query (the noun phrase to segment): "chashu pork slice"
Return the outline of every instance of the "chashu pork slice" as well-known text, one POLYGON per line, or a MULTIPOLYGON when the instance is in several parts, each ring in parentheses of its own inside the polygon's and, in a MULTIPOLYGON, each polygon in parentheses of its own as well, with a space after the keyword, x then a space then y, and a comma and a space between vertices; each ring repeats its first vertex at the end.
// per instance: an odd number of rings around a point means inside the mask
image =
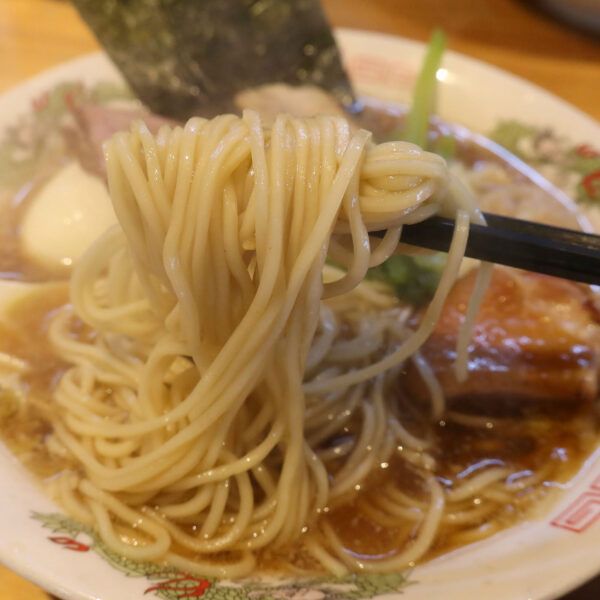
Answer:
MULTIPOLYGON (((598 392, 598 372, 600 361, 600 319, 594 295, 589 287, 553 277, 528 272, 496 267, 489 287, 478 315, 470 347, 468 378, 462 382, 457 381, 454 370, 456 340, 475 278, 474 272, 459 280, 452 289, 435 330, 422 349, 422 353, 434 371, 441 384, 447 399, 519 399, 567 401, 595 399, 598 392)), ((414 368, 409 368, 403 385, 410 396, 425 397, 426 391, 420 376, 414 368)))
POLYGON ((103 144, 117 132, 129 130, 131 123, 137 120, 143 120, 151 132, 155 135, 163 125, 174 125, 178 123, 154 114, 142 108, 119 108, 91 105, 75 106, 71 111, 75 121, 67 126, 63 127, 63 134, 67 143, 85 170, 106 179, 106 165, 103 144))

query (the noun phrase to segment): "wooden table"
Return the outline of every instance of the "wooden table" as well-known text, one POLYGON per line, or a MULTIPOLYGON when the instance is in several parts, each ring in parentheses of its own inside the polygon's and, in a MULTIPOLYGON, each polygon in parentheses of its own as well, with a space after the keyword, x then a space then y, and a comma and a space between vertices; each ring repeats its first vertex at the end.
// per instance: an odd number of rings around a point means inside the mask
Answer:
MULTIPOLYGON (((434 26, 441 26, 448 34, 449 48, 481 59, 526 78, 544 87, 600 120, 600 39, 577 32, 536 11, 530 2, 514 0, 323 0, 324 7, 333 25, 373 30, 425 40, 434 26)), ((59 0, 0 0, 0 92, 41 71, 64 61, 98 49, 98 44, 69 3, 59 0)), ((48 596, 39 589, 0 567, 0 600, 48 600, 48 596)), ((600 579, 568 596, 568 600, 597 600, 600 596, 600 579)))

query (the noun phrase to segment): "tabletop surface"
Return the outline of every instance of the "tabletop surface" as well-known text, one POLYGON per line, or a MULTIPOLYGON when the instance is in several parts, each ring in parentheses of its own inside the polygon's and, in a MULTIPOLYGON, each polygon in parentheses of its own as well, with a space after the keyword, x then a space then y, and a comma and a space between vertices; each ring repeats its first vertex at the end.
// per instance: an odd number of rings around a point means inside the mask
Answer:
MULTIPOLYGON (((426 41, 433 27, 440 26, 446 32, 450 49, 478 58, 532 81, 566 100, 600 121, 600 38, 581 33, 539 12, 532 1, 514 0, 321 0, 332 25, 389 33, 426 41)), ((0 0, 0 93, 25 79, 66 60, 97 50, 98 43, 68 2, 61 0, 0 0)), ((49 595, 0 566, 0 600, 49 600, 49 595)), ((600 596, 600 577, 589 584, 567 596, 563 600, 598 600, 600 596)))

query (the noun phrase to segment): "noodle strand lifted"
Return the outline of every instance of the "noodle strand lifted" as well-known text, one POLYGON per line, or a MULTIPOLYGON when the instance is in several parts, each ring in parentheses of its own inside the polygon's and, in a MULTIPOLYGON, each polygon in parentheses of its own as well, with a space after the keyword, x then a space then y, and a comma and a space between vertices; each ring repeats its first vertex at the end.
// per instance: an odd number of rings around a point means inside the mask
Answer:
MULTIPOLYGON (((164 127, 154 137, 141 121, 106 144, 110 191, 119 224, 91 247, 74 269, 71 288, 73 309, 65 309, 51 323, 50 338, 59 355, 72 365, 57 385, 54 436, 81 468, 62 475, 56 493, 76 517, 94 526, 108 545, 130 559, 165 560, 183 569, 227 578, 249 574, 270 552, 297 546, 295 569, 325 569, 337 575, 356 569, 376 571, 402 568, 428 550, 443 515, 445 500, 441 487, 428 470, 427 441, 407 432, 387 393, 404 362, 413 356, 434 397, 433 412, 439 418, 444 402, 432 372, 415 353, 433 329, 463 257, 470 220, 482 220, 466 193, 452 182, 443 159, 407 143, 373 144, 367 131, 352 133, 345 119, 332 117, 297 119, 282 114, 268 129, 251 110, 240 118, 229 114, 210 120, 193 118, 183 127, 164 127), (373 284, 362 283, 368 268, 385 261, 396 249, 403 224, 420 220, 440 211, 456 215, 456 226, 447 266, 435 296, 416 332, 407 327, 407 311, 373 284), (400 445, 404 458, 421 477, 427 503, 417 511, 400 489, 386 487, 381 503, 365 508, 385 521, 419 524, 419 533, 407 549, 383 561, 361 560, 346 553, 327 516, 331 509, 354 498, 391 459, 400 445), (79 339, 71 331, 77 317, 94 331, 79 339), (373 249, 370 231, 389 230, 373 249), (341 268, 325 265, 328 254, 341 268), (135 529, 136 545, 126 542, 135 529)), ((471 311, 475 311, 490 267, 485 266, 471 311)), ((461 338, 462 372, 466 372, 467 330, 461 338)))

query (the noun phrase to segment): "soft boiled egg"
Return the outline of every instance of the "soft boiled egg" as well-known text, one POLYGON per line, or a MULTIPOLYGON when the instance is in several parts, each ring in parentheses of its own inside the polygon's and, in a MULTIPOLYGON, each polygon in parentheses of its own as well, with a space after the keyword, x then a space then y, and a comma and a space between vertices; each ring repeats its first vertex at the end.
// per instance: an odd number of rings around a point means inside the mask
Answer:
POLYGON ((42 186, 29 203, 22 222, 21 241, 22 252, 30 259, 47 269, 59 272, 68 270, 91 244, 111 226, 117 222, 106 185, 100 178, 88 173, 77 163, 73 162, 64 167, 42 186))

